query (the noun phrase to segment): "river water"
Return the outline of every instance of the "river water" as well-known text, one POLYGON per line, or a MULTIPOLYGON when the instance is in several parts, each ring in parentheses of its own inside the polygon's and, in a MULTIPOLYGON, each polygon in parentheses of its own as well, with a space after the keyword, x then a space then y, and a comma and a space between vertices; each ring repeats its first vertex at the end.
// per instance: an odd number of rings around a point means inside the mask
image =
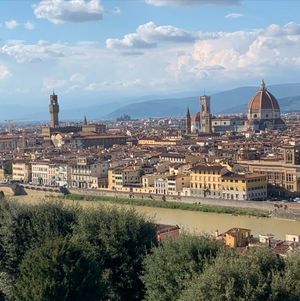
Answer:
MULTIPOLYGON (((273 234, 278 239, 285 239, 285 234, 291 234, 300 235, 300 221, 296 221, 273 218, 262 218, 247 216, 235 216, 228 214, 223 214, 211 213, 173 209, 159 208, 139 206, 134 206, 135 210, 140 213, 144 214, 151 218, 158 223, 174 225, 179 225, 182 230, 197 234, 205 233, 214 234, 217 229, 221 233, 233 227, 239 227, 251 229, 253 235, 257 236, 260 234, 273 234)), ((85 201, 80 201, 79 204, 84 207, 96 207, 103 204, 99 202, 85 201)), ((23 196, 14 198, 20 201, 41 202, 41 197, 34 198, 30 196, 27 198, 23 196)), ((111 204, 108 206, 113 206, 127 208, 132 207, 128 205, 111 204)), ((66 204, 72 204, 73 201, 66 200, 66 204)))
MULTIPOLYGON (((220 233, 224 232, 234 227, 239 227, 251 229, 253 235, 257 236, 260 234, 273 234, 278 239, 285 239, 285 234, 291 234, 300 235, 300 221, 296 221, 273 218, 261 218, 249 216, 236 216, 228 214, 222 214, 191 211, 172 209, 137 206, 133 207, 136 211, 145 215, 151 218, 158 223, 174 225, 179 225, 183 231, 187 231, 192 233, 199 234, 203 233, 214 234, 217 229, 220 233)), ((80 202, 81 205, 88 206, 98 205, 100 202, 88 202, 80 202)), ((126 205, 112 204, 112 206, 129 208, 134 206, 132 206, 126 205)))

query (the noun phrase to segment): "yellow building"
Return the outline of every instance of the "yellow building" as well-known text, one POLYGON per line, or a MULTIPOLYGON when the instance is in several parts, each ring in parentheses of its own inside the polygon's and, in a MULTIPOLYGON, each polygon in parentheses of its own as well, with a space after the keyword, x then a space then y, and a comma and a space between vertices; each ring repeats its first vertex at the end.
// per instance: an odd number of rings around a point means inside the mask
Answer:
POLYGON ((137 186, 141 186, 141 176, 140 171, 141 170, 132 168, 126 167, 128 168, 116 167, 118 168, 110 169, 108 172, 108 189, 113 190, 125 190, 122 188, 131 186, 132 187, 137 186))
POLYGON ((167 189, 166 194, 168 195, 172 195, 177 196, 181 195, 183 188, 187 188, 190 187, 190 177, 189 175, 181 174, 177 174, 179 175, 174 175, 167 177, 167 189))
POLYGON ((5 180, 6 176, 5 178, 5 171, 3 167, 0 167, 0 181, 1 181, 5 180))
POLYGON ((23 161, 16 161, 12 163, 12 179, 17 181, 21 181, 22 182, 27 183, 31 181, 31 166, 29 162, 23 161))
POLYGON ((229 172, 221 176, 222 186, 222 199, 241 200, 265 200, 267 197, 267 176, 262 174, 237 174, 229 172))
POLYGON ((251 230, 242 228, 233 228, 225 232, 225 245, 231 248, 242 247, 246 247, 249 243, 251 236, 251 230))
POLYGON ((185 195, 217 198, 221 198, 222 194, 221 177, 223 173, 228 171, 222 167, 224 166, 218 165, 197 165, 191 169, 190 174, 190 191, 185 190, 185 195))

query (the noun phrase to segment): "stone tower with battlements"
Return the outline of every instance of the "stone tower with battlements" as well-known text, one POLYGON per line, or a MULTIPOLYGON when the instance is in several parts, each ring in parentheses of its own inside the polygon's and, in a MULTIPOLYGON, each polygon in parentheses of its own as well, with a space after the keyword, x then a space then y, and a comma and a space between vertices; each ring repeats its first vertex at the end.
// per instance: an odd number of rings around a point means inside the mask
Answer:
POLYGON ((201 115, 201 132, 209 134, 212 133, 212 117, 210 105, 210 96, 204 95, 200 97, 201 115))
POLYGON ((59 126, 59 111, 58 96, 53 92, 52 96, 51 94, 50 97, 50 101, 49 110, 51 117, 51 127, 54 128, 59 126))

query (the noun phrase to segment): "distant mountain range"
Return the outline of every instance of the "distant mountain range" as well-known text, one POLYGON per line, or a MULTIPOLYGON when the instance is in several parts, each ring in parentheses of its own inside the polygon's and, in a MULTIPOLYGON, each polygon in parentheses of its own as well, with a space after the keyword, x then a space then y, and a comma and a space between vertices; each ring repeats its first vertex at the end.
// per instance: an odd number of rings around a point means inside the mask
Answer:
MULTIPOLYGON (((170 97, 163 96, 163 98, 147 96, 133 98, 121 99, 117 101, 109 101, 98 103, 94 99, 90 105, 88 98, 85 103, 74 101, 74 105, 67 104, 61 101, 60 120, 83 120, 83 116, 87 114, 88 120, 111 119, 115 119, 125 114, 129 114, 132 118, 163 117, 184 116, 188 106, 192 115, 200 110, 199 101, 199 95, 195 92, 170 94, 170 97)), ((248 103, 260 87, 249 87, 242 87, 211 94, 211 102, 213 115, 214 114, 246 113, 248 103)), ((15 104, 0 104, 0 121, 6 119, 11 119, 16 122, 19 121, 38 121, 45 120, 47 123, 49 119, 48 106, 48 102, 43 105, 39 104, 39 107, 22 106, 15 104)), ((292 84, 286 84, 272 85, 268 86, 268 90, 278 99, 282 112, 300 111, 300 83, 294 83, 292 84)))
MULTIPOLYGON (((199 102, 199 96, 192 96, 194 97, 180 98, 155 99, 137 103, 128 104, 117 109, 106 116, 109 119, 114 119, 125 114, 127 114, 134 118, 151 117, 182 116, 186 114, 187 107, 189 107, 192 115, 200 109, 199 102)), ((215 114, 246 113, 248 103, 258 90, 258 87, 242 87, 221 92, 211 95, 211 100, 212 112, 215 114)), ((293 84, 269 85, 268 90, 278 99, 282 112, 300 111, 300 83, 293 84)))

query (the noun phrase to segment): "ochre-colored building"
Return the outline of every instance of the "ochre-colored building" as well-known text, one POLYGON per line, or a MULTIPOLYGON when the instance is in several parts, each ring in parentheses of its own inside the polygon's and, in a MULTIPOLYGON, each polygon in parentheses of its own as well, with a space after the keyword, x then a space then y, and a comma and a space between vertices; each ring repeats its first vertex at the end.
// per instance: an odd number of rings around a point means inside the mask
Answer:
POLYGON ((216 198, 220 198, 222 189, 221 182, 221 177, 222 173, 227 171, 223 166, 219 165, 197 165, 191 169, 190 174, 190 195, 193 196, 212 197, 216 198))
POLYGON ((262 174, 239 174, 228 172, 221 177, 222 185, 222 199, 241 200, 265 200, 267 197, 267 176, 262 174))
POLYGON ((22 182, 27 183, 31 181, 31 165, 29 162, 23 161, 16 161, 12 163, 12 179, 17 181, 21 181, 22 182))
POLYGON ((246 247, 249 243, 249 241, 251 237, 251 230, 242 228, 232 228, 223 234, 225 234, 225 245, 231 248, 244 247, 246 247))

